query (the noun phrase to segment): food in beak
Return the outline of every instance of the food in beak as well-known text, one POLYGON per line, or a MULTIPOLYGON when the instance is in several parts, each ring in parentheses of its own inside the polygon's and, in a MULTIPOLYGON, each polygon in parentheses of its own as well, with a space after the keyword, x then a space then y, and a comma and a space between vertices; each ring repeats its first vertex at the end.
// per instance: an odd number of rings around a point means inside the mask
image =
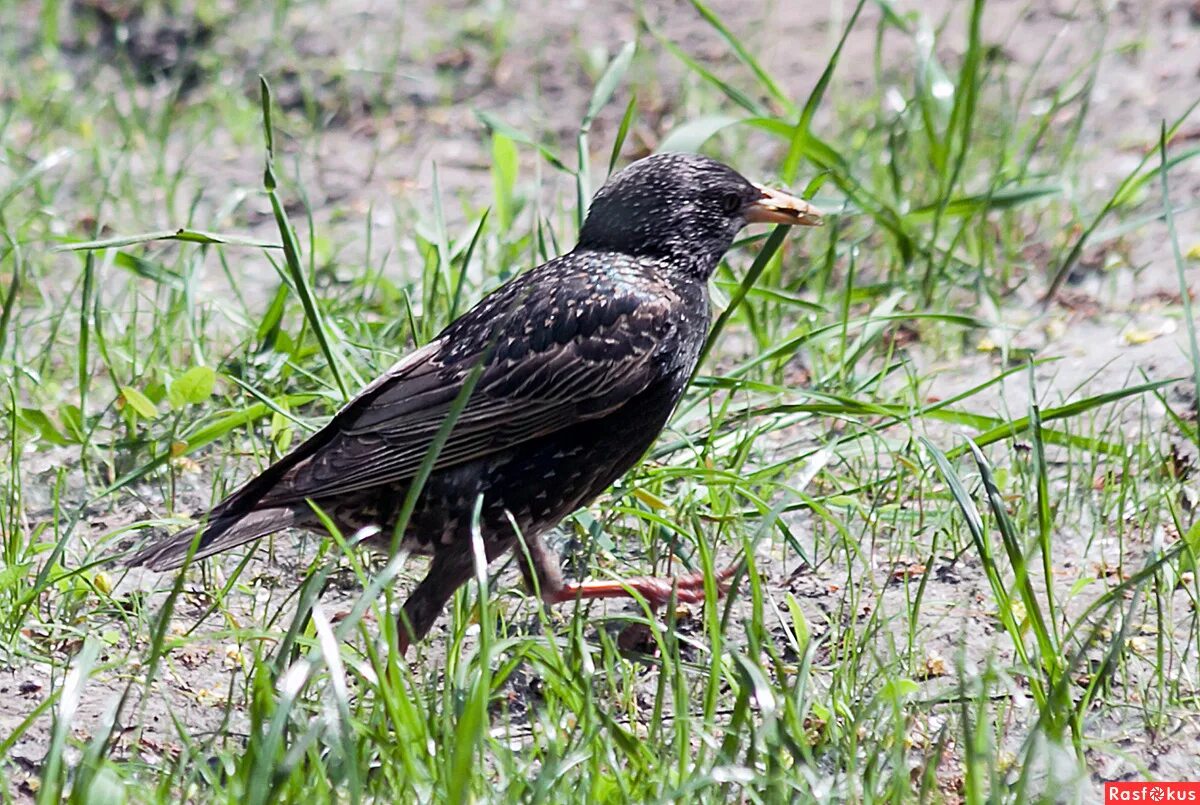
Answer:
POLYGON ((816 226, 822 225, 823 219, 821 211, 805 200, 771 188, 755 185, 762 192, 762 196, 748 204, 744 209, 744 217, 748 223, 773 223, 789 225, 816 226))

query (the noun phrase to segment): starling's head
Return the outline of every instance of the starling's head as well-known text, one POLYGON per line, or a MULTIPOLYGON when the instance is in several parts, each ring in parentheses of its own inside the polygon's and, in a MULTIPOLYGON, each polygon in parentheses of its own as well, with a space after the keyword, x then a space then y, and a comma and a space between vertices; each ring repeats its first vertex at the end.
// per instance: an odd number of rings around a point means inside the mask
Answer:
POLYGON ((751 183, 734 170, 715 160, 695 154, 667 153, 645 157, 613 175, 595 195, 581 232, 578 248, 666 258, 683 269, 708 277, 743 226, 755 222, 812 225, 821 224, 821 212, 804 200, 751 183))

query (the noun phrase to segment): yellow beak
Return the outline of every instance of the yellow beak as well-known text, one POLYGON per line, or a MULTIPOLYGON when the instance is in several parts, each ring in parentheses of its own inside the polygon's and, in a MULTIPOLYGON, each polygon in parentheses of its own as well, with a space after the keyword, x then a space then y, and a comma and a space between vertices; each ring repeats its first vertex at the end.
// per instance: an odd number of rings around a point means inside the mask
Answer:
POLYGON ((754 184, 762 193, 762 197, 748 204, 742 211, 747 223, 773 223, 789 225, 818 226, 823 225, 823 218, 820 210, 805 200, 761 185, 754 184))

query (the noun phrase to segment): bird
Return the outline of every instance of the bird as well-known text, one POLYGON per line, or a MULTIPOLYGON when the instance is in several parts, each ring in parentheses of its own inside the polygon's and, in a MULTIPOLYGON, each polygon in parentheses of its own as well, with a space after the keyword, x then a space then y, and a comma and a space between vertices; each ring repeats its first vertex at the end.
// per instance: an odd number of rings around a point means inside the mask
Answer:
POLYGON ((124 562, 163 572, 290 528, 322 531, 317 507, 346 535, 376 526, 365 542, 382 551, 402 550, 431 557, 427 571, 399 611, 401 651, 426 637, 450 598, 476 572, 472 532, 477 528, 488 563, 515 548, 526 582, 547 604, 639 594, 652 605, 704 600, 704 574, 567 582, 543 536, 574 511, 586 506, 642 459, 668 421, 695 371, 711 322, 708 282, 742 227, 752 223, 818 226, 823 214, 809 201, 749 180, 724 163, 695 153, 659 153, 637 160, 610 176, 593 198, 573 249, 500 285, 424 345, 407 354, 342 407, 323 428, 212 507, 195 525, 149 543, 124 562), (396 530, 401 508, 431 449, 436 453, 402 533, 396 530))

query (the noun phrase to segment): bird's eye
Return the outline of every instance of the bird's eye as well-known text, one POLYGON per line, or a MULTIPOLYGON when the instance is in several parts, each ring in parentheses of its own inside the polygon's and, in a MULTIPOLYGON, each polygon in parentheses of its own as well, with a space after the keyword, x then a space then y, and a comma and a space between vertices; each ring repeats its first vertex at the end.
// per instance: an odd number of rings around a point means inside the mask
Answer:
POLYGON ((734 192, 730 192, 723 195, 721 199, 722 210, 726 213, 731 214, 739 210, 743 205, 743 200, 740 194, 734 192))

